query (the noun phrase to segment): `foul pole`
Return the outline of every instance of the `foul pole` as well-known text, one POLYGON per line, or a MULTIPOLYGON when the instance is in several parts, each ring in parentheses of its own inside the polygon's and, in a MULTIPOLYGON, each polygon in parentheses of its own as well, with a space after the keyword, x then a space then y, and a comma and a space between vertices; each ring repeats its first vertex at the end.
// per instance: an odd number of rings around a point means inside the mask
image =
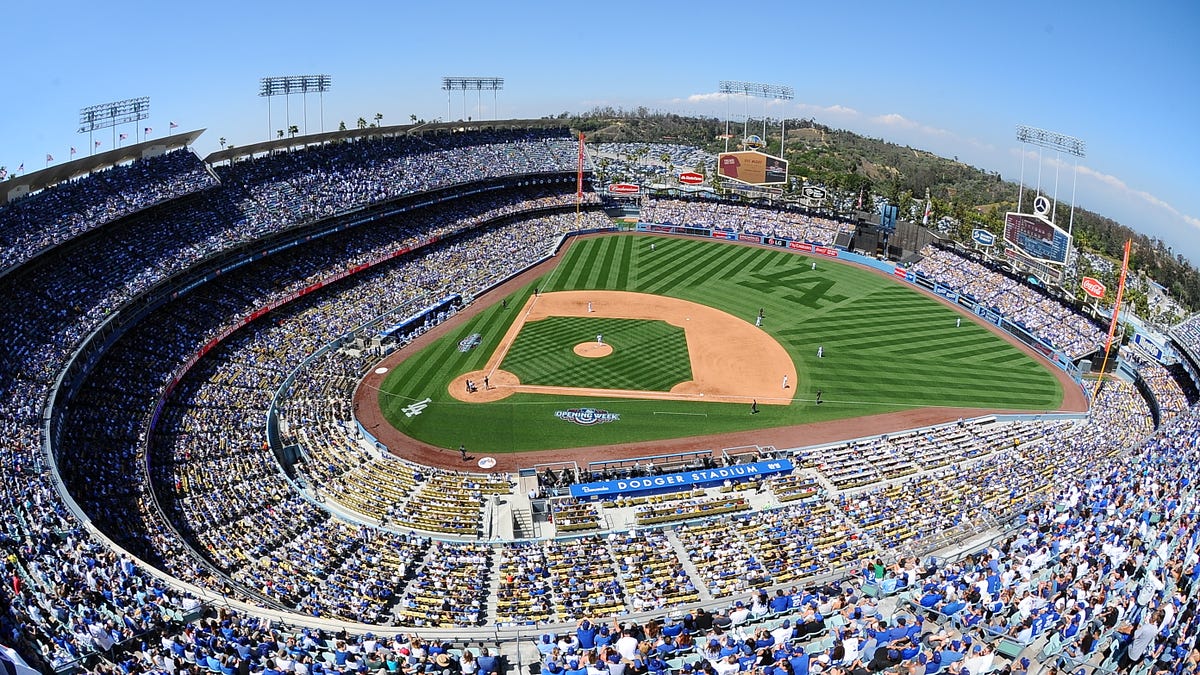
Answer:
POLYGON ((577 176, 576 226, 577 230, 580 223, 581 213, 581 204, 583 196, 583 176, 585 156, 584 155, 584 143, 585 137, 583 132, 579 132, 577 176))
POLYGON ((1121 274, 1114 308, 1108 336, 1105 348, 1105 354, 1095 388, 1092 395, 1093 401, 1099 392, 1100 385, 1103 380, 1107 362, 1109 358, 1112 343, 1117 327, 1128 268, 1131 245, 1131 240, 1127 240, 1124 249, 1124 254, 1121 274))

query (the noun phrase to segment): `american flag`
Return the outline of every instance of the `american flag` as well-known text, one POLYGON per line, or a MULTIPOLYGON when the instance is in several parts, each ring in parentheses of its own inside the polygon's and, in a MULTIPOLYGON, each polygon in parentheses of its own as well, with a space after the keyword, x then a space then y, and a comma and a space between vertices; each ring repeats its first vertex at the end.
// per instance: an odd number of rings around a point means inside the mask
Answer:
POLYGON ((172 129, 178 128, 178 124, 172 121, 172 122, 169 123, 169 127, 172 129))
POLYGON ((46 156, 46 162, 48 163, 54 160, 51 154, 47 153, 46 156))
POLYGON ((148 136, 153 130, 151 127, 145 127, 144 130, 144 134, 148 136))
POLYGON ((77 152, 76 148, 72 146, 71 148, 70 146, 70 154, 73 156, 77 152))
POLYGON ((7 177, 8 173, 6 168, 2 167, 0 167, 0 180, 4 180, 7 177))
POLYGON ((101 145, 101 141, 98 140, 94 142, 94 146, 95 148, 99 148, 101 145))
POLYGON ((123 133, 119 134, 119 140, 123 140, 122 141, 127 139, 127 135, 126 133, 123 133))
POLYGON ((17 170, 19 172, 23 172, 24 170, 24 163, 22 162, 19 166, 17 170))

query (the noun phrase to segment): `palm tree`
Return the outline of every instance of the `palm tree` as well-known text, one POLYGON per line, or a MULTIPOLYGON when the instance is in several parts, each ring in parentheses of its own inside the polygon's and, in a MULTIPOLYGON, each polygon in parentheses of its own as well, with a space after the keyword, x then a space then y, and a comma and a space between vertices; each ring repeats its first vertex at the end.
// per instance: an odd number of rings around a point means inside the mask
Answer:
POLYGON ((220 146, 224 149, 226 145, 226 138, 222 136, 222 137, 219 138, 219 142, 220 146))
POLYGON ((299 130, 297 125, 291 125, 288 130, 290 137, 294 138, 295 135, 297 135, 299 130))
POLYGON ((338 130, 341 131, 346 131, 347 129, 346 123, 344 121, 340 121, 338 130))
POLYGON ((282 129, 278 129, 280 130, 277 130, 277 138, 282 139, 284 136, 284 132, 282 129))
POLYGON ((411 113, 410 118, 412 124, 416 124, 418 119, 417 115, 411 113))
POLYGON ((367 126, 367 122, 365 118, 361 117, 357 119, 357 129, 365 129, 367 126))
POLYGON ((383 118, 383 114, 378 112, 374 116, 375 124, 377 127, 382 126, 381 121, 383 118))

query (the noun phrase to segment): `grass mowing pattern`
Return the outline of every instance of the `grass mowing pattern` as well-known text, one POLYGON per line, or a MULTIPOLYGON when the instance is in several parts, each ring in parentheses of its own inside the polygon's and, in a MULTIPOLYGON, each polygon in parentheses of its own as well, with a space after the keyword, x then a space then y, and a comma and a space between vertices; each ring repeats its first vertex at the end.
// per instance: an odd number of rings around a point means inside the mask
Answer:
MULTIPOLYGON (((384 382, 379 401, 388 419, 405 434, 450 449, 464 443, 473 450, 500 452, 582 446, 702 435, 839 419, 927 406, 1036 410, 1056 409, 1062 402, 1061 387, 1045 366, 967 318, 956 328, 958 312, 923 293, 877 273, 817 256, 703 240, 625 235, 574 241, 556 270, 509 298, 508 310, 496 304, 396 367, 384 382), (799 374, 790 406, 761 406, 759 415, 750 416, 745 405, 684 401, 648 401, 520 394, 489 404, 463 404, 450 396, 445 385, 456 375, 482 368, 534 287, 544 291, 604 289, 654 293, 708 305, 752 322, 761 307, 765 313, 764 327, 790 354, 799 374), (620 422, 582 427, 555 419, 554 411, 588 405, 621 414, 620 422), (457 351, 457 342, 473 333, 481 333, 482 345, 466 354, 457 351), (408 418, 401 409, 428 397, 432 401, 422 414, 408 418), (823 390, 824 405, 812 404, 817 388, 823 390), (817 347, 824 347, 825 358, 816 358, 817 347)), ((640 355, 654 359, 654 350, 640 349, 640 355)), ((588 329, 582 339, 594 339, 596 331, 588 329)), ((568 349, 580 340, 572 337, 563 346, 568 349)), ((615 339, 615 333, 605 329, 605 340, 615 339)))
POLYGON ((591 388, 668 391, 675 385, 692 377, 684 330, 661 321, 560 316, 527 323, 522 328, 500 367, 517 375, 523 384, 591 388), (613 347, 612 355, 599 358, 587 358, 576 355, 572 349, 578 343, 591 341, 600 333, 605 342, 613 347))

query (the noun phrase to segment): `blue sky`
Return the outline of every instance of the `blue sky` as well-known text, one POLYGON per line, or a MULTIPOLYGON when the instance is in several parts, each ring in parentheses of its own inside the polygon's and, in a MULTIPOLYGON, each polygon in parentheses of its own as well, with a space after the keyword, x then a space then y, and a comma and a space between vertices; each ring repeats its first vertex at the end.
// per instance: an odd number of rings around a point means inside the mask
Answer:
MULTIPOLYGON (((1193 261, 1200 261, 1200 206, 1194 197, 1200 181, 1200 40, 1200 2, 968 2, 732 3, 685 2, 509 3, 505 2, 403 3, 132 2, 39 4, 11 1, 0 34, 9 57, 0 122, 0 166, 42 169, 47 152, 64 162, 72 146, 87 153, 87 135, 76 134, 80 107, 139 96, 150 96, 153 135, 165 135, 172 120, 183 130, 207 128, 196 149, 203 155, 218 148, 218 137, 242 145, 267 137, 267 104, 255 94, 260 76, 323 73, 334 78, 324 103, 325 129, 382 113, 385 124, 447 115, 442 75, 504 76, 497 112, 486 95, 481 115, 469 97, 468 114, 485 117, 534 117, 607 105, 723 115, 728 105, 713 94, 722 78, 791 85, 797 100, 769 107, 770 116, 798 116, 951 156, 1015 179, 1021 167, 1014 125, 1029 124, 1085 139, 1088 155, 1080 163, 1077 202, 1163 240, 1193 261)), ((308 130, 320 130, 316 97, 308 107, 308 130)), ((1071 173, 1060 175, 1059 197, 1069 199, 1071 173)), ((276 98, 272 126, 282 129, 283 101, 276 98)), ((292 98, 292 123, 303 124, 299 98, 292 98)), ((453 98, 452 114, 462 116, 462 98, 453 98)), ((1027 183, 1037 171, 1032 161, 1026 165, 1027 183)), ((1047 162, 1043 187, 1054 169, 1047 162)), ((111 137, 99 134, 105 150, 111 137)))

